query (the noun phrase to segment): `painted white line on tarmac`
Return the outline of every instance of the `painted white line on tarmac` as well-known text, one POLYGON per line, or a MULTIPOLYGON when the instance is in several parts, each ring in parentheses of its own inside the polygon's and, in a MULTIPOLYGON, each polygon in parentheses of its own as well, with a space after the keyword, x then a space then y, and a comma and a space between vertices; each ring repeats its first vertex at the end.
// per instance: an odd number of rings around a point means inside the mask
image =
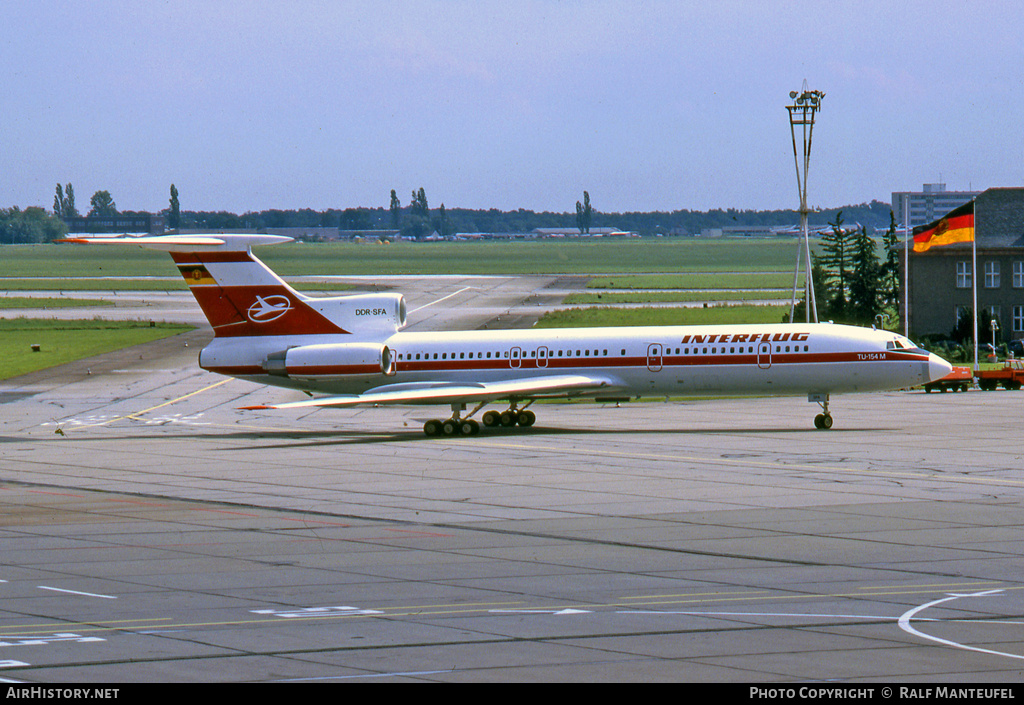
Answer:
POLYGON ((40 589, 51 591, 99 598, 108 599, 117 599, 117 596, 113 596, 63 589, 41 585, 36 587, 40 589))
POLYGON ((906 632, 915 636, 947 646, 964 650, 1016 659, 1024 660, 1024 655, 1010 653, 970 646, 957 642, 926 634, 911 626, 910 621, 920 612, 931 607, 958 599, 972 597, 984 597, 999 594, 1004 591, 998 589, 979 592, 962 594, 954 593, 946 597, 923 604, 908 611, 901 615, 898 621, 900 628, 906 632))
POLYGON ((442 302, 463 292, 475 288, 473 287, 467 286, 453 293, 419 307, 408 312, 408 314, 411 314, 442 302))

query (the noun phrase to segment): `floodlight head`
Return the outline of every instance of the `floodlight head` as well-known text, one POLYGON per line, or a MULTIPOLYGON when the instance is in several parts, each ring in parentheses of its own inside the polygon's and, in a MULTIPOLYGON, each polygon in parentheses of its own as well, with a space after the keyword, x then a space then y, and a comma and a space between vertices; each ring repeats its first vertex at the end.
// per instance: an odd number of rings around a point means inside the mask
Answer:
POLYGON ((796 91, 792 91, 788 94, 791 99, 795 99, 797 97, 798 93, 796 91))

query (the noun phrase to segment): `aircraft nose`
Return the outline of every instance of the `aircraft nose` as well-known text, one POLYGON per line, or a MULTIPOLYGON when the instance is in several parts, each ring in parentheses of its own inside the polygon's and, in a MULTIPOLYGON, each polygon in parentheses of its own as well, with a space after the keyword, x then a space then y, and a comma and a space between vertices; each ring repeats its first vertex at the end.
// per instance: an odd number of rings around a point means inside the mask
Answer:
POLYGON ((944 359, 930 352, 928 367, 930 381, 935 381, 944 377, 952 371, 952 365, 944 359))

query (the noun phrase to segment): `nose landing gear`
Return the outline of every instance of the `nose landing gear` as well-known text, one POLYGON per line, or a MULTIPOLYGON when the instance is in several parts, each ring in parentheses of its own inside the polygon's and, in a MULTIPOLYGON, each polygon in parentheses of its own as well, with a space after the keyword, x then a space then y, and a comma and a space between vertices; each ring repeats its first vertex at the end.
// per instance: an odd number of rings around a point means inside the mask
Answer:
POLYGON ((815 417, 814 422, 815 428, 821 430, 828 430, 832 428, 833 424, 833 418, 829 411, 829 394, 808 394, 808 402, 817 402, 822 408, 822 412, 815 417))

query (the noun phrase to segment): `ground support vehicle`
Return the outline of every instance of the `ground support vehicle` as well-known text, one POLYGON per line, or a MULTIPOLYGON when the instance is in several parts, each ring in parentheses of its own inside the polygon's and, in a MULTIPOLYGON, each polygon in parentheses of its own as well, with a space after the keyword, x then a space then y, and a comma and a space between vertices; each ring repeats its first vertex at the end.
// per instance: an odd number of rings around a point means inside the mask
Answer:
POLYGON ((952 371, 943 378, 924 384, 925 391, 929 393, 935 390, 942 392, 949 390, 956 391, 967 391, 974 383, 974 377, 970 368, 965 366, 953 366, 952 371))
POLYGON ((1024 360, 1013 359, 1005 361, 1003 368, 992 370, 979 370, 974 374, 979 388, 985 391, 993 391, 1000 385, 1005 389, 1020 390, 1024 384, 1024 360))

